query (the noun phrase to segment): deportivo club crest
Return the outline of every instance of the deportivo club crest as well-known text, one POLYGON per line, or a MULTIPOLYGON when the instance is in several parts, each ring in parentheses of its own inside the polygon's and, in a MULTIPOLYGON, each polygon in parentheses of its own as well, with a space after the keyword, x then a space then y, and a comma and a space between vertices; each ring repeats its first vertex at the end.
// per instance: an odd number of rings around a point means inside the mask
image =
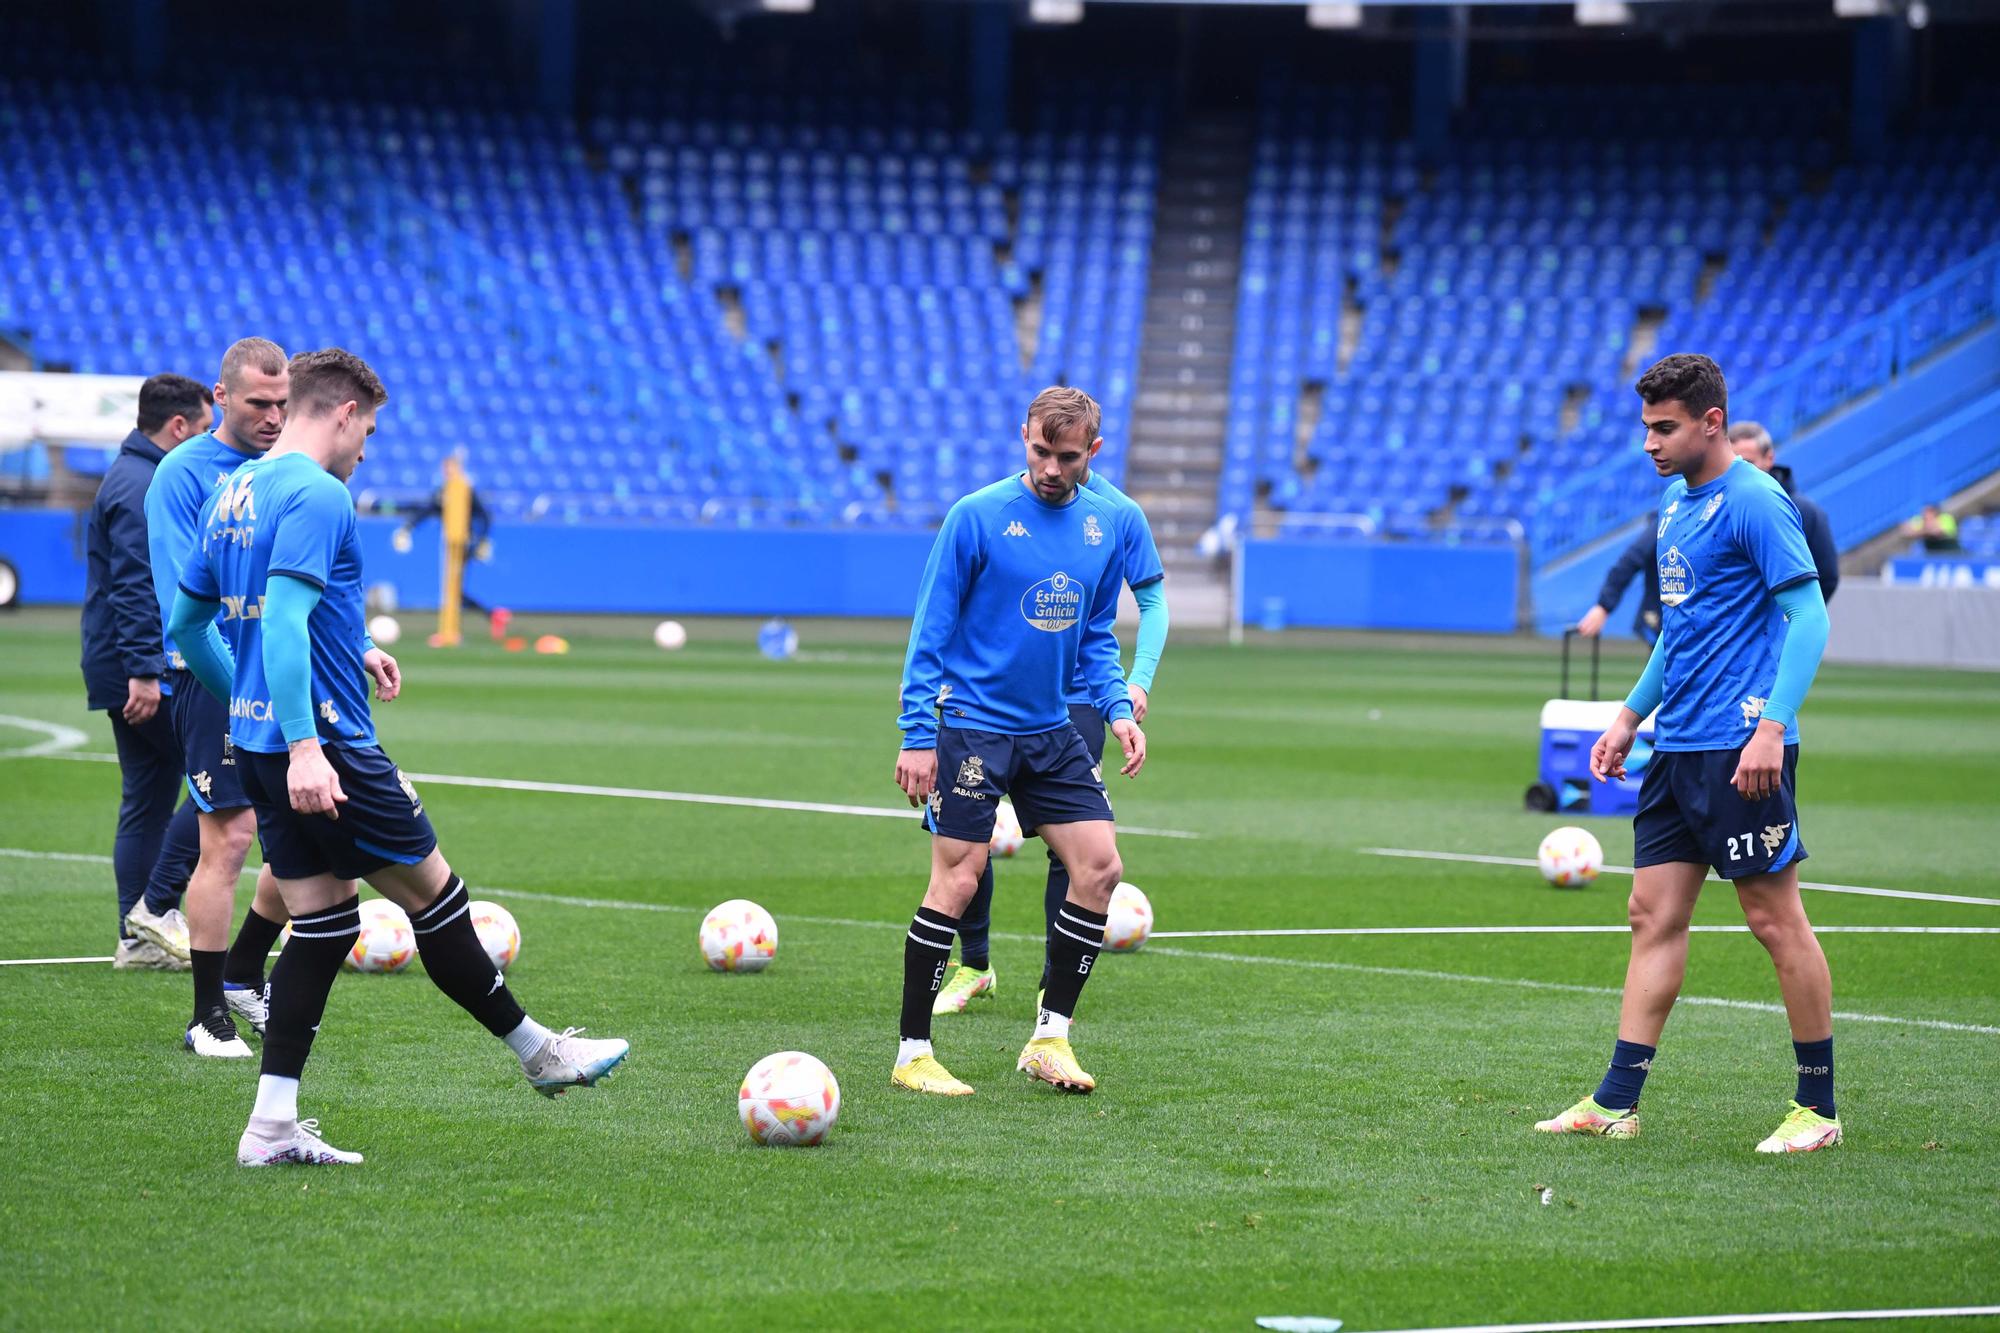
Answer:
POLYGON ((960 787, 975 788, 982 786, 984 781, 983 760, 979 754, 973 754, 963 761, 958 773, 956 785, 960 787))
POLYGON ((1675 545, 1660 557, 1658 569, 1661 602, 1666 606, 1679 606, 1695 593, 1695 582, 1690 564, 1675 545))
POLYGON ((1723 502, 1726 492, 1719 492, 1711 498, 1702 513, 1699 522, 1704 524, 1713 517, 1723 502))
POLYGON ((1084 539, 1087 545, 1095 546, 1100 544, 1103 538, 1103 534, 1096 515, 1092 514, 1086 516, 1083 529, 1084 539))

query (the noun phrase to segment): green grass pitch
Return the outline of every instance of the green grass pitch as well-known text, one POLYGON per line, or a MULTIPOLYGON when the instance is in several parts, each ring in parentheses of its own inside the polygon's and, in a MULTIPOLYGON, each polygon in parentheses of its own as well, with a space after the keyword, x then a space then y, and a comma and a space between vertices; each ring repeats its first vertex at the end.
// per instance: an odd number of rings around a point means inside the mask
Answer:
MULTIPOLYGON (((1360 1330, 1472 1323, 2000 1302, 2000 935, 1828 933, 1838 1011, 1837 1036, 1844 1147, 1804 1158, 1756 1156, 1792 1088, 1785 1020, 1767 1008, 1683 1004, 1669 1025, 1636 1142, 1549 1140, 1528 1127, 1593 1088, 1612 1040, 1627 942, 1620 934, 1178 938, 1103 960, 1083 996, 1075 1042, 1100 1091, 1065 1099, 1014 1074, 1039 966, 1040 844, 999 867, 997 998, 937 1024, 938 1053, 979 1095, 931 1100, 890 1091, 903 930, 922 889, 927 849, 911 821, 431 784, 422 788, 449 860, 521 921, 525 947, 510 982, 538 1018, 632 1040, 632 1059, 610 1084, 549 1101, 532 1094, 510 1056, 412 970, 339 981, 303 1087, 303 1108, 365 1167, 244 1172, 232 1163, 256 1068, 181 1053, 187 980, 89 965, 0 967, 0 1327, 1249 1328, 1258 1314, 1326 1314, 1360 1330), (817 1150, 756 1149, 735 1119, 736 1084, 758 1057, 796 1047, 827 1061, 845 1094, 839 1127, 817 1150), (781 923, 779 959, 761 976, 710 974, 694 947, 700 912, 737 895, 764 903, 781 923)), ((1128 878, 1149 891, 1162 932, 1360 926, 1621 924, 1627 878, 1561 893, 1524 868, 1372 857, 1367 846, 1529 857, 1554 818, 1521 812, 1554 653, 1519 641, 1291 635, 1231 647, 1185 635, 1165 656, 1142 777, 1112 787, 1122 821, 1201 836, 1122 838, 1128 878)), ((426 650, 410 622, 406 698, 377 711, 386 748, 409 771, 891 807, 900 626, 805 624, 800 661, 763 661, 744 623, 700 622, 686 651, 663 655, 636 621, 554 622, 576 645, 566 658, 426 650)), ((2000 898, 2000 677, 1828 667, 1807 705, 1801 783, 1808 880, 2000 898)), ((107 863, 0 855, 0 957, 108 954, 115 908, 107 863)), ((118 782, 110 763, 0 758, 0 847, 45 853, 108 854, 118 782)), ((86 751, 110 751, 109 725, 82 709, 74 613, 31 611, 0 620, 0 713, 82 728, 86 751)), ((1774 1004, 1769 962, 1747 934, 1697 935, 1686 995, 1774 1004)), ((1809 892, 1819 925, 2000 926, 2000 907, 1809 892)), ((1614 864, 1630 863, 1630 824, 1590 820, 1614 864)), ((1713 885, 1696 923, 1741 923, 1732 894, 1713 885)), ((0 722, 0 751, 42 739, 0 722)), ((1606 664, 1619 689, 1639 663, 1629 652, 1606 664)))

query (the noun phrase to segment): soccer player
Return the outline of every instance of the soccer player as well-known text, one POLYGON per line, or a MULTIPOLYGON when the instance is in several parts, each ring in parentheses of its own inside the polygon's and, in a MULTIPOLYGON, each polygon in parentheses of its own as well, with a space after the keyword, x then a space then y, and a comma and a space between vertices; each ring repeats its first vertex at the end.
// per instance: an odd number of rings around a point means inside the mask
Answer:
POLYGON ((386 392, 366 362, 338 348, 299 355, 290 362, 289 419, 270 453, 239 468, 203 509, 199 551, 186 565, 172 623, 203 686, 229 701, 232 734, 265 853, 292 919, 292 933, 271 975, 269 1013, 257 1098, 236 1154, 242 1165, 359 1163, 362 1155, 336 1149, 319 1137, 316 1122, 298 1117, 298 1085, 333 982, 359 934, 359 878, 408 911, 425 969, 435 985, 510 1047, 532 1086, 548 1095, 598 1082, 626 1057, 628 1043, 552 1032, 528 1017, 490 961, 472 924, 465 884, 447 865, 415 789, 377 744, 368 699, 369 680, 385 703, 401 691, 399 666, 365 639, 362 572, 354 502, 345 484, 358 465, 386 392), (230 608, 227 647, 214 621, 218 605, 230 608))
POLYGON ((1776 1131, 1757 1144, 1758 1152, 1809 1152, 1841 1142, 1833 1084, 1831 984, 1828 967, 1800 899, 1797 864, 1805 858, 1795 797, 1797 719, 1827 640, 1829 621, 1797 509, 1776 480, 1735 455, 1727 433, 1726 388, 1720 368, 1704 356, 1677 353, 1656 363, 1637 382, 1648 454, 1668 484, 1658 515, 1656 549, 1663 610, 1662 635, 1622 711, 1592 749, 1592 771, 1600 781, 1622 776, 1640 721, 1658 707, 1655 748, 1635 817, 1634 883, 1629 905, 1633 941, 1610 1069, 1596 1092, 1536 1129, 1629 1139, 1639 1133, 1638 1101, 1685 973, 1691 917, 1709 867, 1732 883, 1749 926, 1774 962, 1795 1048, 1797 1084, 1789 1112, 1776 1131))
MULTIPOLYGON (((248 1058, 253 1054, 236 1029, 232 1013, 261 1033, 265 1023, 264 962, 285 921, 284 907, 268 870, 259 874, 253 901, 233 945, 228 936, 239 882, 256 822, 230 744, 227 705, 206 693, 189 673, 168 623, 183 565, 194 548, 198 515, 207 499, 240 465, 273 446, 283 425, 288 391, 284 351, 268 340, 252 337, 239 340, 225 352, 213 397, 222 412, 221 425, 184 443, 160 462, 144 499, 149 551, 169 670, 160 684, 169 704, 189 796, 197 806, 200 852, 184 901, 194 997, 192 1017, 184 1032, 184 1046, 201 1056, 248 1058)), ((136 934, 164 943, 144 904, 126 918, 136 934)))
POLYGON ((1068 715, 1065 699, 1079 669, 1124 753, 1123 774, 1136 777, 1145 760, 1145 737, 1136 723, 1113 628, 1125 568, 1116 506, 1080 484, 1101 444, 1099 405, 1078 389, 1047 388, 1031 403, 1024 428, 1028 469, 961 499, 948 512, 923 573, 904 671, 896 780, 933 834, 929 885, 906 938, 900 1037, 891 1085, 928 1094, 971 1095, 936 1059, 930 1041, 932 1010, 961 920, 985 867, 998 798, 1010 794, 1024 826, 1035 828, 1069 872, 1069 887, 1049 941, 1049 981, 1034 1030, 1016 1067, 1066 1092, 1089 1093, 1096 1085, 1072 1052, 1067 1036, 1078 997, 1102 945, 1109 898, 1122 873, 1102 774, 1068 715))
MULTIPOLYGON (((1125 568, 1125 584, 1131 587, 1140 613, 1128 690, 1134 721, 1143 725, 1149 708, 1149 697, 1168 632, 1169 618, 1163 584, 1165 572, 1143 509, 1098 472, 1088 469, 1080 485, 1109 502, 1118 513, 1117 538, 1125 568)), ((961 963, 939 992, 933 1007, 934 1016, 962 1012, 974 998, 994 996, 997 978, 990 961, 990 928, 994 873, 990 856, 958 932, 961 963)), ((1083 738, 1093 766, 1102 767, 1107 722, 1095 706, 1081 663, 1067 695, 1069 718, 1083 738)), ((1069 874, 1061 859, 1050 849, 1045 890, 1045 931, 1047 940, 1054 940, 1059 913, 1068 896, 1069 874)), ((1038 991, 1045 991, 1049 982, 1047 952, 1038 991)))
POLYGON ((94 499, 87 526, 87 585, 81 620, 83 670, 90 709, 105 711, 111 723, 122 776, 122 797, 113 860, 119 907, 119 936, 113 967, 187 970, 187 925, 177 904, 198 855, 197 820, 192 799, 175 808, 184 775, 169 712, 162 707, 163 625, 151 574, 143 499, 159 463, 177 446, 209 429, 213 414, 212 392, 180 374, 159 374, 144 380, 138 395, 136 428, 125 438, 94 499), (168 945, 134 935, 126 918, 136 908, 168 945))

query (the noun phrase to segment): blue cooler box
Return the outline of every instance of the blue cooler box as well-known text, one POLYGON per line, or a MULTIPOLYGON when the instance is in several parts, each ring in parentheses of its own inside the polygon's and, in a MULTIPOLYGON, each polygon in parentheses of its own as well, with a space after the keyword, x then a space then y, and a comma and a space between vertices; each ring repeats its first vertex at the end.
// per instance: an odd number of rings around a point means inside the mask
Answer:
POLYGON ((1553 699, 1546 702, 1541 713, 1540 783, 1552 796, 1554 805, 1541 807, 1597 815, 1631 815, 1636 811, 1642 779, 1653 753, 1655 718, 1650 716, 1641 722, 1633 748, 1626 762, 1627 778, 1599 783, 1590 773, 1590 753, 1599 736, 1616 718, 1623 705, 1621 701, 1553 699))

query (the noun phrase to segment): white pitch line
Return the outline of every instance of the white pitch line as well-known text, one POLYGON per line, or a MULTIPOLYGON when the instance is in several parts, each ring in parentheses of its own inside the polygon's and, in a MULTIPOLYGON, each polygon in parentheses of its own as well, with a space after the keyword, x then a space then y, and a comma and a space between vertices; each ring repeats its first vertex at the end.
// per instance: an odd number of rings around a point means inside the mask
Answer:
POLYGON ((69 957, 10 959, 0 960, 0 966, 56 965, 61 964, 107 964, 113 961, 112 956, 99 956, 95 957, 69 957))
MULTIPOLYGON (((1800 888, 1833 893, 1970 905, 2000 906, 2000 898, 1993 898, 1860 886, 1801 881, 1800 888)), ((1531 868, 1540 868, 1536 859, 1393 848, 1365 847, 1356 849, 1365 855, 1531 868)), ((1601 868, 1603 873, 1630 875, 1635 871, 1629 867, 1607 865, 1601 868)), ((1711 873, 1708 882, 1724 882, 1711 873)))
MULTIPOLYGON (((1490 935, 1494 936, 1606 934, 1629 935, 1629 925, 1543 925, 1489 926, 1459 925, 1451 926, 1315 928, 1190 931, 1153 931, 1148 939, 1188 939, 1211 938, 1490 935)), ((1981 935, 2000 935, 2000 927, 1933 926, 1815 925, 1814 933, 1981 935)), ((1688 928, 1693 933, 1750 934, 1748 925, 1695 925, 1688 928)))
POLYGON ((1617 1330, 1876 1320, 1979 1317, 2000 1314, 2000 1305, 1864 1310, 1766 1313, 1476 1325, 1388 1330, 1383 1333, 1589 1333, 1596 1330, 1617 1330))
MULTIPOLYGON (((1431 980, 1614 997, 1623 996, 1620 988, 1454 973, 1437 970, 1390 967, 1323 960, 1297 959, 1182 949, 1169 947, 1147 950, 1164 956, 1243 964, 1284 966, 1390 977, 1431 980)), ((2000 1027, 1855 1012, 1835 1012, 1832 1017, 1847 1021, 1913 1026, 1999 1036, 2000 1027)), ((1784 1014, 1783 1005, 1723 998, 1682 995, 1678 1004, 1784 1014)))
POLYGON ((60 724, 24 717, 0 714, 0 724, 43 734, 47 740, 21 748, 0 751, 0 758, 37 758, 75 750, 88 740, 87 734, 81 730, 60 724))
MULTIPOLYGON (((413 782, 489 789, 589 796, 880 818, 913 819, 917 816, 912 809, 720 795, 664 790, 436 774, 410 773, 413 782)), ((1190 831, 1119 825, 1119 833, 1179 839, 1198 839, 1201 835, 1190 831)))
MULTIPOLYGON (((486 789, 587 796, 864 817, 916 819, 914 809, 760 798, 651 789, 444 774, 408 773, 412 782, 486 789)), ((58 751, 46 747, 56 745, 54 740, 18 751, 0 751, 0 758, 45 758, 117 763, 116 754, 79 753, 66 746, 58 751)), ((1119 825, 1116 832, 1127 835, 1196 841, 1204 835, 1185 830, 1119 825)), ((0 715, 0 723, 11 722, 49 731, 54 725, 0 715)), ((73 746, 87 739, 83 732, 74 733, 73 746)))
MULTIPOLYGON (((1158 955, 1211 961, 1297 967, 1404 978, 1447 981, 1608 996, 1622 995, 1616 988, 1337 962, 1222 953, 1166 947, 1150 950, 1158 955)), ((477 893, 593 909, 695 915, 705 909, 674 905, 565 895, 473 885, 477 893)), ((2000 1035, 2000 1027, 1870 1014, 1839 1012, 1834 1017, 1851 1021, 1908 1025, 1944 1030, 2000 1035)), ((907 923, 785 914, 785 921, 850 928, 906 930, 907 923)), ((1782 1005, 1699 996, 1681 996, 1681 1004, 1783 1014, 1782 1005)), ((0 849, 0 854, 108 863, 111 858, 69 853, 40 853, 19 849, 0 849)), ((1038 943, 1040 935, 993 931, 990 938, 1038 943)), ((92 961, 60 959, 48 960, 15 960, 17 965, 47 962, 92 961)))

